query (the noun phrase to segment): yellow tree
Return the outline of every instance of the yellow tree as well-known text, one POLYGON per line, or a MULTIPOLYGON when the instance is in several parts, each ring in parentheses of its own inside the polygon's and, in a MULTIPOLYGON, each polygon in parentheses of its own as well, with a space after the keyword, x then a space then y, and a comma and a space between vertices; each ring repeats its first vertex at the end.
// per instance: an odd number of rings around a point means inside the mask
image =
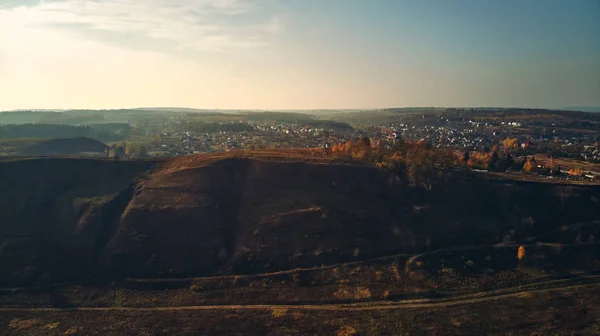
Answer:
POLYGON ((519 260, 521 260, 525 257, 526 253, 526 250, 524 246, 520 246, 518 249, 518 251, 517 256, 519 260))
POLYGON ((517 148, 518 146, 518 139, 516 138, 507 137, 503 142, 503 145, 505 149, 510 149, 517 148))
POLYGON ((532 173, 536 171, 537 167, 537 163, 534 158, 530 159, 527 159, 523 167, 523 171, 532 173))
POLYGON ((127 143, 125 147, 125 153, 127 156, 131 156, 135 151, 134 145, 130 143, 127 143))

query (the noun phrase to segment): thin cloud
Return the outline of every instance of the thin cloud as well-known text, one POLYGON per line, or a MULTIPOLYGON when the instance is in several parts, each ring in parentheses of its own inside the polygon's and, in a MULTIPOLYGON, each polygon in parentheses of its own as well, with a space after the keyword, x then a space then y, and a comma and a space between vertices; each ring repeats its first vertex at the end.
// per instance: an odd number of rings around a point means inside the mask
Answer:
POLYGON ((143 45, 147 48, 155 45, 157 50, 166 45, 173 45, 177 50, 208 51, 224 51, 233 49, 265 47, 269 45, 270 36, 282 32, 282 23, 276 15, 269 16, 260 10, 259 3, 247 0, 148 0, 144 1, 132 0, 108 0, 104 1, 82 0, 67 0, 65 1, 43 1, 33 6, 30 1, 27 6, 0 8, 0 19, 6 18, 6 22, 11 22, 20 29, 28 28, 35 29, 56 29, 73 34, 84 39, 93 39, 108 43, 113 42, 121 46, 126 45, 128 40, 132 40, 132 47, 143 45))
POLYGON ((266 32, 272 34, 279 34, 283 32, 284 31, 284 27, 281 19, 279 16, 275 16, 271 18, 264 24, 263 23, 262 29, 266 32))

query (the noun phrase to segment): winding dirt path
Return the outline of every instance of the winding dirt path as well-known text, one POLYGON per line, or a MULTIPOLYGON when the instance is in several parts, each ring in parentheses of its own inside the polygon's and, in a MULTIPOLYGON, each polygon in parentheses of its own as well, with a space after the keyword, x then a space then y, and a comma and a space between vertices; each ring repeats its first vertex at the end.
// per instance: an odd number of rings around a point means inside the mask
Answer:
POLYGON ((381 301, 341 304, 307 305, 234 305, 153 307, 88 307, 54 308, 10 307, 0 307, 0 312, 59 312, 92 311, 104 312, 109 311, 173 311, 196 310, 258 310, 275 309, 308 310, 349 311, 378 310, 423 308, 437 308, 449 306, 469 304, 507 298, 526 298, 532 295, 559 290, 563 291, 578 288, 592 288, 600 286, 600 275, 587 275, 576 278, 546 281, 520 286, 437 299, 421 299, 398 301, 381 301))

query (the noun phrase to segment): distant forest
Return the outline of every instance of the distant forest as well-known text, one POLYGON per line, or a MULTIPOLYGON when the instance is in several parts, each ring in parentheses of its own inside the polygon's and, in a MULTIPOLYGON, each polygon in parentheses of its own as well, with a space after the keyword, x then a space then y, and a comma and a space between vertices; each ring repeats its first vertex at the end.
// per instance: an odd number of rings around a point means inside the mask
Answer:
POLYGON ((9 124, 5 125, 0 125, 0 139, 31 138, 61 138, 84 137, 92 138, 105 142, 122 140, 131 132, 131 126, 127 124, 97 124, 85 126, 59 125, 55 124, 9 124))

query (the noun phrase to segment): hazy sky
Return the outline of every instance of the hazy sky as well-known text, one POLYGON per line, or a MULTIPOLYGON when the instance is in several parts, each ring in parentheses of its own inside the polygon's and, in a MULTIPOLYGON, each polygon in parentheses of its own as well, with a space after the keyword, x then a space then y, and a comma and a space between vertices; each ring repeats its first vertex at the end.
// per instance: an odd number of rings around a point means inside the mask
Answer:
POLYGON ((412 0, 58 0, 0 0, 0 109, 49 108, 114 108, 160 106, 255 109, 354 108, 420 106, 509 106, 532 107, 600 106, 600 1, 596 0, 412 0))

